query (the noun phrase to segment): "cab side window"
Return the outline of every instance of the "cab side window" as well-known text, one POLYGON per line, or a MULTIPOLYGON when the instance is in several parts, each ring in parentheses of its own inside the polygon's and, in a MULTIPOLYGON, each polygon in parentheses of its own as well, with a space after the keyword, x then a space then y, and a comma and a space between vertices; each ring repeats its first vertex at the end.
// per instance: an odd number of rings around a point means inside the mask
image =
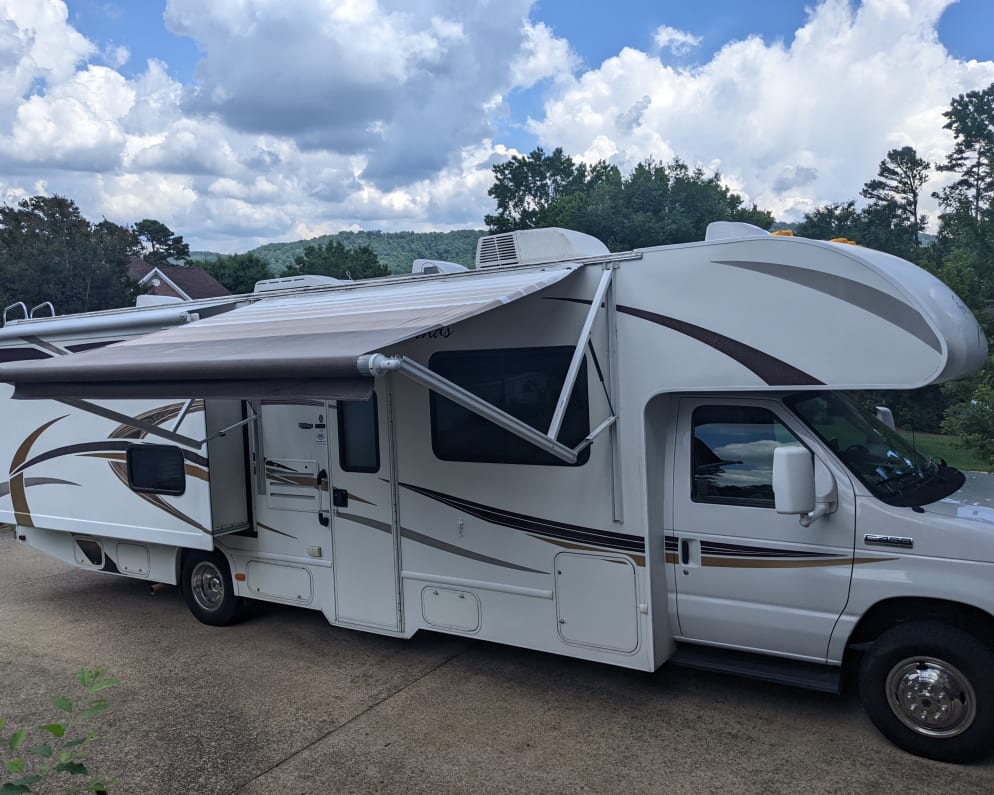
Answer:
POLYGON ((692 501, 699 502, 774 508, 774 497, 772 485, 773 451, 782 445, 801 445, 796 437, 768 409, 742 406, 700 406, 694 410, 692 417, 692 501))

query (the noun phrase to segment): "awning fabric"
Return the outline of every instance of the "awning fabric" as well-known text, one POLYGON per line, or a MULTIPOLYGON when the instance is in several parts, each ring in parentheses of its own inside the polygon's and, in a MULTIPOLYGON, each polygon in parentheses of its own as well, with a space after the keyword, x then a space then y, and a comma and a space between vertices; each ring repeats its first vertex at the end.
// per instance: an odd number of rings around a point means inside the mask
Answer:
POLYGON ((286 396, 355 399, 369 398, 373 380, 360 374, 355 361, 360 356, 486 312, 557 283, 580 266, 568 263, 549 267, 490 272, 479 271, 441 276, 356 284, 256 300, 224 314, 94 350, 50 359, 0 365, 0 381, 15 384, 14 398, 130 398, 261 397, 286 396))

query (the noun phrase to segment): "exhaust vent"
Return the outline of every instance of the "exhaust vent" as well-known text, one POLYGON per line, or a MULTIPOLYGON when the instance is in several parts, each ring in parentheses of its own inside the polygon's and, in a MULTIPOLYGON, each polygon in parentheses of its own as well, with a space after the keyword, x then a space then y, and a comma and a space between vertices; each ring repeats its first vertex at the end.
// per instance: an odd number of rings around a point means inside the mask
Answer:
POLYGON ((605 255, 610 252, 601 241, 587 234, 560 228, 545 228, 515 231, 480 238, 477 246, 476 267, 481 269, 523 264, 534 264, 573 260, 605 255))

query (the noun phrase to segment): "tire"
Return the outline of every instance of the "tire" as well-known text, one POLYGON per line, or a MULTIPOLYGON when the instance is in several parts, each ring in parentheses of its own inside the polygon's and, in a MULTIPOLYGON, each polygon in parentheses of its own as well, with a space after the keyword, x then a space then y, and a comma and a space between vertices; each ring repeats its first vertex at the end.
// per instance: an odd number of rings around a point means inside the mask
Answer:
POLYGON ((182 589, 184 597, 191 612, 202 623, 214 626, 225 626, 237 620, 240 609, 240 602, 234 591, 229 565, 226 558, 218 552, 189 551, 184 559, 182 570, 182 589))
POLYGON ((862 659, 859 680, 860 697, 868 716, 880 732, 899 747, 915 755, 947 762, 974 761, 990 755, 994 745, 994 653, 974 636, 962 630, 939 622, 923 621, 899 625, 883 633, 862 659))

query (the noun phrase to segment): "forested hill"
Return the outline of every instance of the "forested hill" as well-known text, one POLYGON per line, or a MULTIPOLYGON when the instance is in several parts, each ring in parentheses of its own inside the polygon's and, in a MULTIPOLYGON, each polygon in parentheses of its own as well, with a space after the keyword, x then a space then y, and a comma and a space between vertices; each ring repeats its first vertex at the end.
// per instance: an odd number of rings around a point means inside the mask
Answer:
MULTIPOLYGON (((350 249, 366 245, 373 250, 381 263, 387 266, 392 273, 410 272, 413 259, 422 258, 453 261, 470 267, 474 264, 477 240, 487 232, 476 230, 458 230, 446 232, 401 232, 391 233, 376 231, 344 232, 296 242, 266 244, 249 252, 264 260, 274 274, 282 273, 307 246, 321 246, 331 239, 350 249)), ((198 252, 194 255, 199 258, 213 258, 205 253, 198 252)))

